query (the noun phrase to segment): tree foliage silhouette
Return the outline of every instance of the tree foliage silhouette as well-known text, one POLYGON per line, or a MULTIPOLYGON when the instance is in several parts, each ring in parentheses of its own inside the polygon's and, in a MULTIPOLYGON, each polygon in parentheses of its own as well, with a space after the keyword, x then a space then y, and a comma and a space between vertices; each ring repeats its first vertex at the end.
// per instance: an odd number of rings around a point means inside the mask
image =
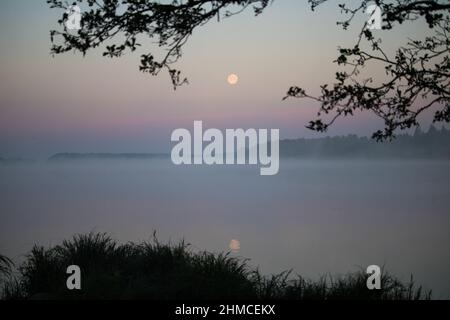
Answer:
MULTIPOLYGON (((434 109, 434 122, 450 122, 450 55, 450 2, 437 0, 359 0, 350 2, 352 7, 345 4, 338 5, 346 19, 337 23, 346 30, 357 14, 366 12, 370 5, 375 4, 382 10, 383 30, 390 30, 407 21, 415 21, 426 24, 432 34, 421 40, 410 40, 391 56, 382 47, 381 39, 365 24, 362 28, 356 43, 352 48, 340 48, 336 62, 341 69, 336 74, 336 82, 331 86, 322 84, 320 96, 312 96, 302 88, 294 86, 289 89, 285 98, 310 98, 321 104, 317 119, 312 121, 306 127, 321 132, 326 131, 338 118, 352 115, 357 111, 370 111, 384 120, 384 128, 375 132, 372 137, 378 140, 392 139, 397 131, 419 125, 419 116, 427 110, 434 109), (362 76, 363 69, 370 65, 385 70, 385 76, 382 80, 362 76)), ((129 50, 133 52, 141 45, 137 38, 143 34, 157 41, 158 46, 166 50, 165 55, 159 60, 151 53, 141 55, 140 70, 156 76, 162 69, 168 70, 174 89, 188 81, 172 66, 182 55, 182 48, 195 29, 215 18, 219 19, 229 17, 251 7, 258 16, 273 0, 175 0, 164 3, 148 0, 76 0, 73 5, 88 6, 88 10, 83 10, 82 29, 75 34, 64 26, 69 14, 65 13, 58 22, 63 30, 51 30, 52 54, 59 54, 74 50, 86 54, 89 49, 105 45, 104 56, 119 57, 129 50), (107 45, 111 40, 118 43, 107 45)), ((71 6, 62 0, 47 0, 51 8, 67 9, 71 6)), ((330 0, 307 0, 313 10, 330 0)))
MULTIPOLYGON (((356 110, 369 110, 384 121, 384 129, 375 132, 372 137, 379 141, 393 138, 397 129, 405 129, 420 125, 417 118, 426 110, 434 108, 434 122, 450 122, 450 62, 449 58, 450 46, 450 3, 437 1, 398 0, 394 1, 379 0, 375 1, 361 0, 357 6, 351 8, 344 4, 338 5, 348 18, 337 23, 346 30, 356 15, 361 12, 367 12, 368 7, 375 2, 382 12, 383 24, 382 29, 391 30, 398 24, 423 18, 433 34, 422 40, 409 40, 406 45, 398 48, 392 57, 382 47, 382 40, 374 36, 374 32, 368 29, 366 23, 361 30, 357 42, 353 48, 340 48, 338 57, 335 62, 346 70, 336 72, 336 82, 331 88, 327 85, 321 85, 321 93, 318 97, 309 95, 304 89, 295 86, 290 88, 286 97, 309 98, 318 101, 321 105, 317 120, 311 121, 307 127, 320 132, 326 131, 339 117, 353 115, 356 110), (361 77, 361 71, 369 65, 385 71, 385 79, 378 81, 372 77, 361 77), (365 40, 369 44, 362 45, 365 40)), ((329 0, 310 0, 313 10, 319 5, 329 0)))
POLYGON ((89 49, 95 48, 110 41, 119 41, 115 44, 106 45, 106 50, 103 55, 109 57, 120 57, 128 50, 134 52, 140 44, 138 38, 141 34, 157 41, 158 46, 166 50, 164 57, 158 61, 152 53, 145 54, 141 56, 140 70, 156 76, 163 68, 168 70, 174 89, 187 82, 187 78, 182 78, 180 71, 171 66, 182 56, 182 48, 195 28, 203 25, 214 18, 228 17, 241 12, 251 6, 257 16, 269 4, 269 0, 227 0, 223 1, 211 0, 176 0, 166 4, 151 0, 77 0, 70 5, 66 1, 56 0, 46 0, 51 8, 65 9, 65 13, 58 22, 63 31, 51 30, 52 54, 59 54, 74 50, 81 52, 84 56, 89 49), (67 21, 69 8, 74 5, 89 7, 82 13, 82 27, 76 34, 67 29, 65 22, 67 21))

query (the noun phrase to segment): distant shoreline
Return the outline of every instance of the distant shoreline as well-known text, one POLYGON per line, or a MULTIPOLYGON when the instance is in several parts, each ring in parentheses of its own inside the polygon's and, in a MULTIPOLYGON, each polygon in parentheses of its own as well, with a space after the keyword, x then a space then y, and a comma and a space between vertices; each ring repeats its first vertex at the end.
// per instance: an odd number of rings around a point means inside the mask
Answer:
MULTIPOLYGON (((286 159, 319 160, 350 159, 366 160, 403 159, 432 160, 450 160, 450 130, 443 128, 439 130, 432 126, 426 133, 417 128, 413 135, 406 134, 397 136, 396 140, 380 143, 366 137, 360 137, 353 135, 308 139, 303 138, 295 139, 286 139, 280 140, 280 157, 286 159)), ((71 152, 60 152, 52 155, 45 160, 52 162, 91 160, 139 160, 170 159, 170 153, 143 153, 135 152, 131 153, 71 152)), ((30 163, 35 161, 27 159, 15 157, 8 158, 0 155, 0 164, 30 163)))
POLYGON ((57 153, 53 155, 47 160, 52 161, 77 160, 128 160, 126 159, 133 160, 161 159, 170 158, 170 154, 160 153, 57 153))

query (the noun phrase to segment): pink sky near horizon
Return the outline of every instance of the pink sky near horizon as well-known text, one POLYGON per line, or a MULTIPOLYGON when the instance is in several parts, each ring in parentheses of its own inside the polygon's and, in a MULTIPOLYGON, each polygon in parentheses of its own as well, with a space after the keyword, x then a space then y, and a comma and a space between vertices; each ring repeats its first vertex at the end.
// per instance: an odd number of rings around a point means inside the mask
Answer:
MULTIPOLYGON (((83 59, 80 54, 68 54, 52 58, 49 54, 49 30, 55 27, 60 12, 50 10, 45 3, 16 0, 5 0, 0 5, 0 40, 4 44, 0 49, 0 154, 47 154, 62 151, 100 151, 104 152, 137 151, 169 151, 171 130, 181 127, 192 128, 193 120, 203 120, 205 127, 230 128, 279 128, 281 138, 309 137, 321 136, 304 128, 308 121, 315 118, 318 108, 312 101, 295 99, 281 101, 290 85, 298 85, 316 94, 320 85, 333 82, 336 66, 332 61, 336 58, 337 46, 353 44, 358 27, 344 32, 335 23, 342 17, 335 5, 329 4, 312 13, 305 3, 293 0, 276 1, 261 16, 254 18, 251 11, 219 22, 213 21, 197 30, 184 49, 184 55, 176 66, 191 82, 174 92, 164 70, 157 78, 138 72, 139 54, 154 48, 146 41, 139 53, 112 60, 101 57, 102 50, 94 50, 83 59), (240 77, 236 86, 227 85, 226 78, 232 72, 240 77)), ((353 118, 340 121, 329 131, 329 135, 347 134, 370 135, 381 123, 368 113, 353 118)), ((407 26, 396 33, 383 35, 387 46, 392 49, 409 34, 420 36, 423 27, 419 23, 413 28, 407 26)), ((381 70, 371 70, 376 75, 381 70)))

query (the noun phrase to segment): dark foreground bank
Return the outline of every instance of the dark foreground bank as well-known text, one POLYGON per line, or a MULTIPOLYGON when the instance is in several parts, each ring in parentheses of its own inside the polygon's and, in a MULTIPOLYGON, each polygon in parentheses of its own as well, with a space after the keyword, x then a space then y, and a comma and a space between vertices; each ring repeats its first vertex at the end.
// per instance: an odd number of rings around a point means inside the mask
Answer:
POLYGON ((336 300, 340 299, 375 300, 404 300, 429 299, 431 294, 412 282, 404 283, 386 272, 382 273, 380 290, 368 290, 366 283, 368 275, 362 270, 338 277, 324 276, 315 282, 288 272, 270 276, 264 276, 256 269, 250 266, 247 260, 234 257, 226 253, 216 254, 205 252, 195 252, 183 241, 176 244, 162 244, 155 238, 149 242, 120 244, 105 234, 91 234, 79 235, 56 246, 49 248, 35 246, 27 256, 22 265, 17 268, 17 272, 12 272, 13 266, 7 258, 0 256, 0 268, 2 288, 2 298, 6 300, 46 299, 100 299, 205 300, 236 299, 267 300, 336 300), (67 268, 72 265, 79 265, 81 273, 81 290, 69 290, 66 283, 68 278, 67 268))

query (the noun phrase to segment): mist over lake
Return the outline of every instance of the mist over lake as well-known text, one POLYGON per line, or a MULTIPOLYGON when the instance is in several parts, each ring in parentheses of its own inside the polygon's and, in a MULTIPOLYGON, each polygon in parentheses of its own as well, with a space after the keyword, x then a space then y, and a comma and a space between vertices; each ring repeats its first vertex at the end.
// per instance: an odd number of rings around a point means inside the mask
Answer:
POLYGON ((19 262, 34 244, 53 245, 75 234, 93 231, 108 232, 121 241, 149 240, 155 230, 162 241, 186 239, 196 249, 217 252, 230 250, 229 245, 232 239, 240 241, 240 250, 231 254, 247 258, 264 273, 276 273, 290 269, 304 276, 315 278, 324 273, 336 274, 364 268, 371 264, 384 265, 391 272, 408 281, 412 273, 416 282, 433 291, 434 298, 450 298, 450 253, 447 249, 450 238, 450 160, 315 160, 281 159, 279 174, 270 177, 258 175, 258 166, 174 166, 168 158, 103 161, 99 160, 25 163, 0 166, 0 191, 2 198, 0 205, 0 251, 19 262))

